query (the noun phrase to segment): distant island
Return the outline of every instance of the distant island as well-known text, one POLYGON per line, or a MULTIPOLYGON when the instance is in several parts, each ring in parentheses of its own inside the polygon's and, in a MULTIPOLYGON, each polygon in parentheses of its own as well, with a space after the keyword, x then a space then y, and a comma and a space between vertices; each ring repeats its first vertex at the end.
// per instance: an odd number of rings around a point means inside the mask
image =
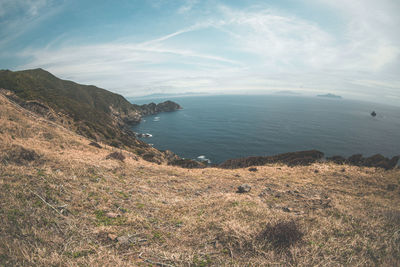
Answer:
POLYGON ((275 94, 290 95, 300 95, 300 93, 288 90, 281 90, 283 91, 279 91, 275 92, 275 94))
POLYGON ((342 99, 342 96, 337 95, 329 93, 328 94, 318 95, 317 96, 317 97, 332 98, 338 99, 342 99))

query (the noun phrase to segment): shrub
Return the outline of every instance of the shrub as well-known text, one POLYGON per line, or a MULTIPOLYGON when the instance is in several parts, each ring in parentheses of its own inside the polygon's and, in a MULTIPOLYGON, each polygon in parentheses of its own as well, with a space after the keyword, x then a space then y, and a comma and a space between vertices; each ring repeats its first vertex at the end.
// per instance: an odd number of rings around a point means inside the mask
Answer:
POLYGON ((286 249, 302 240, 304 234, 302 232, 299 228, 295 221, 291 220, 289 221, 280 221, 275 224, 268 223, 264 229, 258 236, 257 239, 262 242, 265 241, 269 242, 276 249, 286 249))
POLYGON ((161 164, 161 161, 154 152, 148 152, 144 154, 143 153, 142 157, 144 160, 155 163, 160 164, 161 164))
POLYGON ((389 210, 384 213, 384 214, 386 218, 389 223, 395 225, 400 226, 400 211, 398 210, 389 210))
POLYGON ((5 163, 14 163, 18 165, 24 165, 29 163, 30 162, 39 161, 40 157, 34 150, 26 149, 24 147, 17 145, 12 145, 12 146, 3 157, 2 162, 5 163))
POLYGON ((114 153, 110 153, 106 158, 107 159, 114 159, 118 160, 123 161, 125 160, 125 156, 120 152, 112 152, 114 153))

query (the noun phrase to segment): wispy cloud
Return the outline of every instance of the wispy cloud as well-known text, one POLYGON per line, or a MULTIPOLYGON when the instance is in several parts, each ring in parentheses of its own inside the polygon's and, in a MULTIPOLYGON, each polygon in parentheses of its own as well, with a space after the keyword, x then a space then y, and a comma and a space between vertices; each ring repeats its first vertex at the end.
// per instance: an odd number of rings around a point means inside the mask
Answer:
MULTIPOLYGON (((397 13, 400 9, 398 2, 387 0, 378 1, 364 0, 345 1, 311 0, 307 1, 310 5, 321 6, 329 10, 341 25, 340 31, 331 31, 318 21, 286 10, 264 5, 255 7, 241 8, 212 1, 203 2, 188 0, 176 6, 175 16, 185 19, 185 23, 174 25, 154 34, 150 34, 145 41, 130 41, 129 37, 121 41, 110 41, 87 44, 71 45, 73 38, 64 43, 60 40, 43 48, 27 48, 17 54, 19 58, 30 59, 19 68, 43 67, 62 77, 85 83, 95 84, 128 95, 140 95, 167 90, 171 92, 198 91, 231 92, 237 90, 277 90, 281 89, 337 92, 344 95, 368 95, 374 99, 377 89, 385 91, 381 95, 393 96, 400 95, 400 37, 397 33, 400 23, 397 13), (201 16, 195 16, 201 7, 201 16)), ((40 0, 36 7, 26 7, 25 12, 34 19, 48 5, 50 0, 40 0)), ((159 10, 166 5, 167 1, 159 0, 151 4, 159 10)), ((13 27, 21 33, 20 24, 14 26, 10 23, 6 31, 11 31, 13 27)), ((16 0, 21 3, 28 1, 16 0)))
POLYGON ((62 9, 64 1, 57 1, 57 6, 53 0, 2 0, 0 3, 0 47, 5 45, 15 40, 20 36, 37 26, 41 22, 54 15, 62 9))
POLYGON ((189 12, 198 2, 198 0, 185 0, 185 3, 178 9, 177 13, 181 14, 189 12))

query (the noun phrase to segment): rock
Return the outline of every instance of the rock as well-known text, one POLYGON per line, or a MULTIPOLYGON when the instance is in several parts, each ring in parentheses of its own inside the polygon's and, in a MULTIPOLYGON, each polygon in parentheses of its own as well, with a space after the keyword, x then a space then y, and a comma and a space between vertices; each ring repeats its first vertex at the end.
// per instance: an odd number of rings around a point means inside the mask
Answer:
POLYGON ((117 235, 110 233, 108 234, 108 238, 112 240, 112 241, 116 241, 118 237, 117 236, 117 235))
POLYGON ((252 167, 248 169, 250 172, 256 172, 259 170, 257 168, 253 167, 252 167))
POLYGON ((362 157, 362 155, 360 154, 356 154, 348 158, 347 163, 351 165, 358 166, 374 167, 381 168, 388 170, 395 168, 400 158, 400 156, 395 156, 391 159, 385 157, 380 154, 376 154, 370 157, 366 158, 362 157))
POLYGON ((394 191, 397 187, 397 185, 395 184, 388 184, 387 186, 387 190, 390 191, 394 191))
POLYGON ((126 245, 130 243, 130 236, 128 235, 124 235, 126 236, 121 236, 117 238, 118 243, 120 243, 122 245, 126 245))
POLYGON ((179 160, 180 159, 176 154, 169 150, 165 150, 164 153, 165 156, 168 162, 171 162, 175 160, 179 160))
POLYGON ((162 112, 169 112, 181 109, 183 108, 178 104, 174 102, 170 101, 165 101, 165 102, 157 104, 153 103, 145 104, 146 105, 136 106, 136 107, 140 109, 140 114, 143 116, 149 115, 153 115, 162 112))
POLYGON ((349 164, 357 166, 359 166, 363 165, 364 161, 364 159, 362 155, 363 154, 356 154, 351 156, 347 159, 347 160, 349 164))
POLYGON ((96 142, 91 142, 89 145, 93 146, 97 148, 103 148, 96 142))
POLYGON ((372 167, 377 167, 382 168, 386 170, 392 169, 397 166, 397 163, 399 159, 399 156, 396 156, 391 159, 385 157, 380 154, 375 154, 377 155, 374 155, 365 159, 364 162, 363 166, 372 167))
POLYGON ((111 212, 107 212, 109 213, 106 213, 106 216, 109 218, 115 218, 120 217, 120 215, 116 213, 111 212))
POLYGON ((315 173, 319 173, 319 170, 315 169, 314 172, 315 173))
POLYGON ((291 209, 287 207, 284 207, 281 209, 285 212, 291 212, 291 209))
POLYGON ((114 159, 119 160, 123 162, 125 160, 125 156, 120 152, 112 152, 114 153, 109 153, 111 154, 107 155, 106 159, 108 160, 109 159, 114 159))
POLYGON ((250 191, 251 190, 251 186, 247 184, 243 184, 239 186, 237 192, 238 193, 245 193, 250 191))
POLYGON ((226 161, 219 165, 219 167, 227 169, 243 168, 253 166, 262 166, 262 165, 278 163, 285 164, 289 166, 307 166, 323 158, 324 154, 322 152, 315 150, 311 150, 309 151, 303 151, 287 153, 277 155, 273 156, 259 156, 243 158, 235 159, 231 159, 226 161))
POLYGON ((333 162, 337 164, 343 164, 347 161, 346 160, 344 157, 340 156, 334 156, 326 158, 327 160, 328 161, 333 162))

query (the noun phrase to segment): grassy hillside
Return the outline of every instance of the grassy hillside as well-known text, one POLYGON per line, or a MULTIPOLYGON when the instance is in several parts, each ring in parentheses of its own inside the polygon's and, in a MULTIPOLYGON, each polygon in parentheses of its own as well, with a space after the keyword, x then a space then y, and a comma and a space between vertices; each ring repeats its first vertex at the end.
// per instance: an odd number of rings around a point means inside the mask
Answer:
POLYGON ((127 128, 127 123, 139 123, 141 116, 163 111, 168 111, 180 108, 178 105, 170 101, 159 105, 153 104, 150 111, 148 105, 139 106, 131 104, 122 96, 94 86, 88 85, 82 85, 71 81, 61 80, 50 73, 42 69, 29 70, 13 72, 6 70, 0 71, 0 87, 12 91, 15 95, 16 101, 29 101, 33 100, 46 105, 53 109, 57 113, 61 113, 71 118, 75 127, 73 128, 79 133, 90 138, 104 141, 110 144, 121 145, 132 148, 140 147, 145 148, 147 145, 137 140, 127 128))
POLYGON ((62 126, 19 107, 0 94, 0 215, 2 219, 0 226, 0 266, 266 266, 270 265, 287 266, 400 266, 400 169, 385 171, 383 169, 323 163, 291 167, 279 164, 269 164, 250 169, 187 169, 150 163, 125 150, 120 150, 100 142, 101 148, 89 145, 92 141, 74 133, 62 126), (238 193, 239 185, 246 192, 238 193))

